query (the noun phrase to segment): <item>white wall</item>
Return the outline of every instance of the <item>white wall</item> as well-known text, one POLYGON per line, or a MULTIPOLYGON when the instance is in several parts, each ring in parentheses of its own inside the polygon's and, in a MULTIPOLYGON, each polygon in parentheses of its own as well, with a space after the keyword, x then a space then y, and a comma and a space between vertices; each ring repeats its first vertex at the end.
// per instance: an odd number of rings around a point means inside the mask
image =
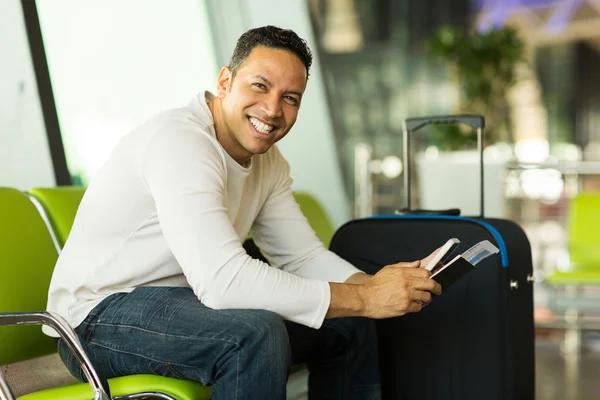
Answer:
POLYGON ((47 142, 47 138, 25 29, 20 0, 0 0, 0 186, 14 187, 24 190, 34 186, 53 186, 55 182, 52 164, 47 142))
POLYGON ((270 24, 294 30, 301 37, 306 39, 313 52, 313 65, 297 122, 293 129, 278 145, 291 165, 295 190, 311 193, 323 203, 336 226, 348 221, 351 215, 349 206, 344 189, 340 166, 338 158, 330 112, 327 102, 322 73, 314 35, 312 29, 306 0, 207 0, 214 14, 213 24, 219 59, 222 65, 226 65, 233 50, 237 39, 247 29, 270 24))
POLYGON ((204 89, 214 89, 218 72, 204 2, 199 0, 166 1, 162 0, 54 0, 37 2, 66 154, 71 173, 80 175, 86 183, 105 161, 115 144, 124 134, 156 113, 186 104, 191 98, 204 89))

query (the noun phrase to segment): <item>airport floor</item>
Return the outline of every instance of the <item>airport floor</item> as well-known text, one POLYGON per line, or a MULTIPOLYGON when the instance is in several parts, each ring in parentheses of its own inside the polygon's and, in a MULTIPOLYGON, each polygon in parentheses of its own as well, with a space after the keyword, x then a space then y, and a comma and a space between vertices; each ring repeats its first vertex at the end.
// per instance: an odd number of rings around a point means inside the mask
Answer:
POLYGON ((583 345, 578 355, 573 351, 565 351, 564 340, 564 331, 553 331, 537 335, 536 344, 536 400, 600 400, 600 332, 587 332, 584 336, 583 345))
MULTIPOLYGON (((564 330, 538 330, 536 337, 536 393, 535 400, 600 400, 600 332, 589 332, 585 335, 582 349, 578 355, 564 350, 564 330)), ((288 387, 288 400, 307 400, 306 391, 306 381, 307 375, 305 371, 301 371, 291 378, 288 387)))

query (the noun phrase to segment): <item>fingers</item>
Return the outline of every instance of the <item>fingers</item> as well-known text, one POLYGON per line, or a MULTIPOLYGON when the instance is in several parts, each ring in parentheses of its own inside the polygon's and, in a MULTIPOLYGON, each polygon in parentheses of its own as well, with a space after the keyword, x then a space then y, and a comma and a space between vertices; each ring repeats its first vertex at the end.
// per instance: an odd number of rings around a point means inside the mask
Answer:
POLYGON ((422 265, 426 266, 433 257, 438 253, 442 246, 440 246, 429 255, 425 258, 421 260, 421 265, 422 265))
POLYGON ((431 272, 423 268, 414 268, 410 269, 405 269, 407 276, 418 279, 427 279, 431 276, 431 272))
POLYGON ((433 297, 432 293, 441 294, 441 289, 440 285, 436 282, 429 280, 424 281, 426 282, 419 282, 416 286, 420 285, 429 290, 423 290, 415 288, 411 289, 407 292, 408 298, 408 304, 405 308, 407 313, 418 312, 431 303, 433 297))
POLYGON ((431 275, 431 272, 423 268, 419 268, 421 264, 420 265, 420 261, 416 261, 412 262, 403 262, 389 265, 383 268, 379 271, 387 270, 387 272, 397 276, 401 275, 407 277, 421 278, 426 279, 431 275))
POLYGON ((412 294, 412 300, 411 304, 406 308, 408 313, 420 312, 422 309, 430 304, 432 300, 432 295, 430 291, 415 290, 412 294))
POLYGON ((425 291, 415 290, 411 293, 409 302, 405 305, 404 309, 404 313, 414 313, 419 312, 425 307, 431 303, 432 297, 431 293, 425 291))
POLYGON ((415 283, 414 288, 418 290, 430 292, 439 295, 442 293, 442 288, 440 284, 434 280, 432 279, 424 279, 420 281, 415 283))
POLYGON ((395 267, 410 268, 419 268, 421 264, 421 261, 419 260, 411 262, 401 262, 394 264, 389 265, 395 267))
POLYGON ((417 278, 428 278, 431 274, 431 272, 423 268, 420 268, 421 264, 421 261, 415 261, 413 262, 401 262, 396 264, 392 264, 385 267, 384 268, 395 270, 396 274, 401 274, 417 278))
POLYGON ((435 284, 434 289, 430 292, 432 292, 439 296, 440 295, 442 294, 443 289, 441 285, 437 282, 435 280, 431 280, 436 283, 435 284))
POLYGON ((432 300, 432 296, 430 292, 419 290, 414 290, 413 294, 412 292, 412 297, 413 301, 423 306, 428 305, 432 300))
POLYGON ((413 313, 420 312, 425 306, 425 304, 420 304, 415 301, 413 301, 408 307, 406 311, 408 313, 413 313))
POLYGON ((400 279, 400 284, 403 289, 411 289, 413 288, 432 292, 438 295, 441 294, 442 288, 435 280, 429 279, 432 273, 422 268, 415 268, 414 266, 419 265, 419 261, 410 263, 401 263, 389 265, 380 270, 378 274, 384 274, 388 276, 394 275, 396 279, 400 279))

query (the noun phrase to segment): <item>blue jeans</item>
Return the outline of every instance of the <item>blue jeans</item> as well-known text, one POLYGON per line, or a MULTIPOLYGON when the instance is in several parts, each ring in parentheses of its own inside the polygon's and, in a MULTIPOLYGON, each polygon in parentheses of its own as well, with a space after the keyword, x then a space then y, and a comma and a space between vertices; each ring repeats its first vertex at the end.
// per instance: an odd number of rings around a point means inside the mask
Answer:
MULTIPOLYGON (((286 321, 271 311, 245 309, 213 310, 203 305, 188 287, 140 287, 129 293, 117 293, 103 300, 76 329, 78 335, 98 373, 103 379, 134 374, 153 374, 191 380, 213 387, 212 399, 285 399, 288 374, 291 365, 305 362, 309 370, 309 399, 352 399, 377 400, 381 398, 380 392, 376 336, 373 321, 361 318, 328 319, 319 330, 286 321)), ((59 339, 58 347, 61 358, 73 375, 84 382, 85 377, 66 345, 59 339)))

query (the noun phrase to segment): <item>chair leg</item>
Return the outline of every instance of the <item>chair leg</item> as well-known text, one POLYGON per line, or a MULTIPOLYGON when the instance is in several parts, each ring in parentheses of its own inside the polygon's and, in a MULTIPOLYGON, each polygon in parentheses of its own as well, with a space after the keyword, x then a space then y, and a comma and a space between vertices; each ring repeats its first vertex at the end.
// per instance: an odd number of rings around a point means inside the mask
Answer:
POLYGON ((0 369, 0 400, 13 400, 15 399, 14 395, 7 382, 1 368, 0 369))

